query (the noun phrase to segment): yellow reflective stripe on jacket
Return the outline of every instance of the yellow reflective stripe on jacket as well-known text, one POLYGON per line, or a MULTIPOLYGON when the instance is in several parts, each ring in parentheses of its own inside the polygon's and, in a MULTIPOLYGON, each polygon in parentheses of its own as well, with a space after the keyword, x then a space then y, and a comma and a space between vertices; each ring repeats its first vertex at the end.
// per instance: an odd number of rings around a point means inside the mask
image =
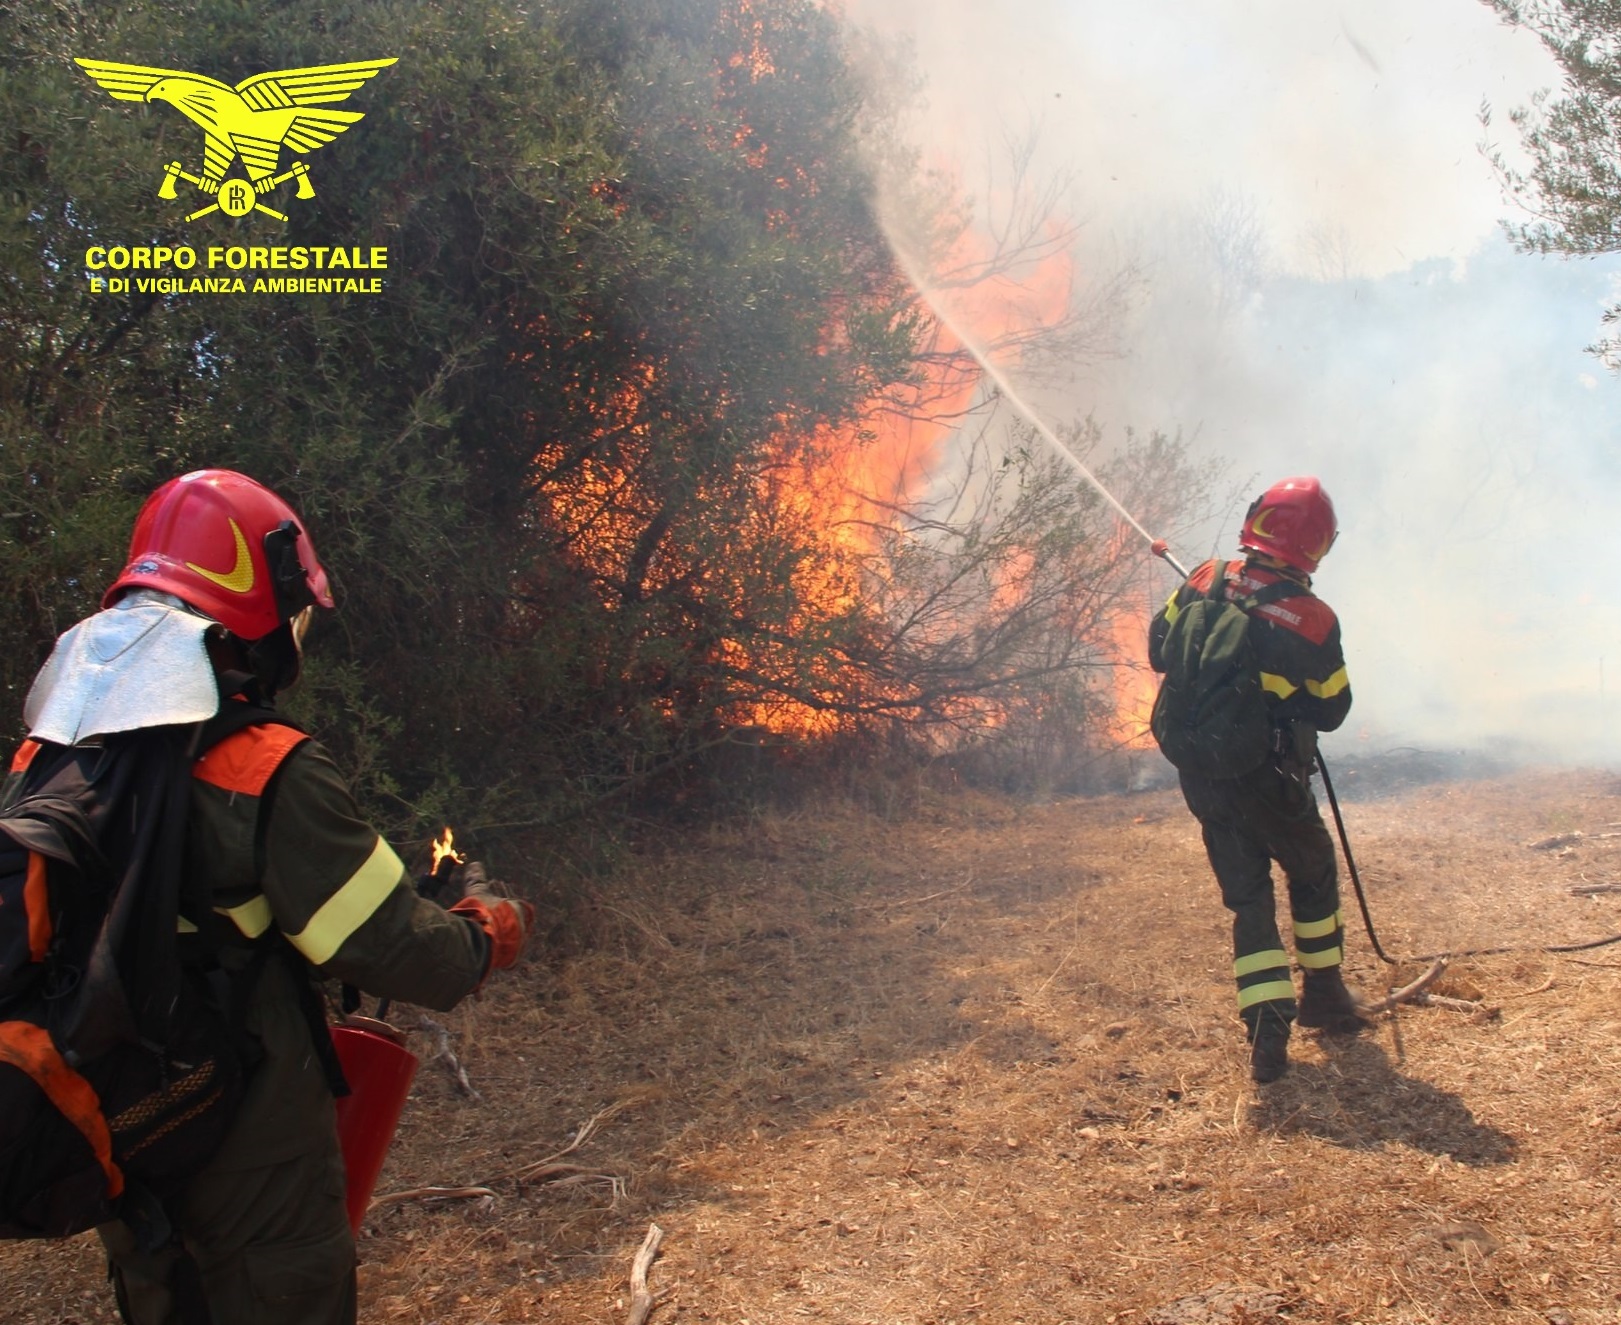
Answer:
POLYGON ((1238 958, 1234 961, 1234 978, 1273 968, 1287 968, 1289 961, 1288 954, 1281 949, 1255 952, 1238 958))
POLYGON ((1295 995, 1293 983, 1287 980, 1262 983, 1238 990, 1238 1007, 1240 1011, 1261 1002, 1293 999, 1295 995))
POLYGON ((1293 921, 1293 932, 1297 938, 1308 939, 1327 937, 1343 924, 1341 911, 1337 911, 1330 916, 1320 920, 1307 922, 1293 921))
POLYGON ((250 939, 256 939, 269 930, 273 923, 273 915, 267 898, 260 894, 245 902, 233 907, 215 907, 215 912, 231 920, 242 934, 250 939))
POLYGON ((1167 626, 1175 622, 1180 613, 1180 608, 1177 602, 1177 590, 1168 599, 1164 608, 1164 618, 1167 626))
POLYGON ((1325 681, 1319 682, 1307 679, 1306 688, 1310 694, 1319 699, 1327 699, 1335 697, 1348 688, 1349 684, 1347 668, 1342 666, 1325 681))
POLYGON ((1280 699, 1287 699, 1299 689, 1285 678, 1279 675, 1262 671, 1260 675, 1260 680, 1263 690, 1275 695, 1280 699))
POLYGON ((371 854, 355 873, 319 908, 302 931, 287 937, 312 964, 319 966, 329 961, 349 936, 365 923, 394 889, 405 872, 402 862, 380 836, 371 854))

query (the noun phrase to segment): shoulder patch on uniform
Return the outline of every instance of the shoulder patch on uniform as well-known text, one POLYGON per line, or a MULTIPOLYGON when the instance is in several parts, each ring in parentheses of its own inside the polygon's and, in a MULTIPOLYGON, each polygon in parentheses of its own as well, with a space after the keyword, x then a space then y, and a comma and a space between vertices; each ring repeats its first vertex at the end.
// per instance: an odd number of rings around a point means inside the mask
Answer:
POLYGON ((1197 590, 1201 594, 1207 594, 1212 586, 1218 568, 1225 572, 1230 564, 1219 559, 1212 559, 1201 564, 1189 575, 1186 584, 1197 590))
POLYGON ((291 727, 273 723, 246 727, 225 738, 193 764, 193 777, 226 791, 258 796, 285 759, 294 749, 309 739, 307 734, 291 727))
POLYGON ((1260 606, 1255 613, 1315 644, 1323 644, 1336 624, 1335 614, 1327 605, 1313 595, 1304 594, 1260 606))

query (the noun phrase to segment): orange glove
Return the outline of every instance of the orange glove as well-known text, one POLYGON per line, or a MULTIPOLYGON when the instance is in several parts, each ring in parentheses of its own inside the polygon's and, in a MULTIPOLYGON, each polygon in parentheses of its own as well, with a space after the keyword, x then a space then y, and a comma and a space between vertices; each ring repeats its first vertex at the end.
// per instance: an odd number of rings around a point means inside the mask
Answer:
POLYGON ((535 908, 530 902, 499 895, 487 880, 481 867, 474 863, 466 868, 467 895, 450 908, 450 912, 473 921, 481 927, 490 941, 490 955, 486 974, 510 967, 516 963, 535 921, 535 908))

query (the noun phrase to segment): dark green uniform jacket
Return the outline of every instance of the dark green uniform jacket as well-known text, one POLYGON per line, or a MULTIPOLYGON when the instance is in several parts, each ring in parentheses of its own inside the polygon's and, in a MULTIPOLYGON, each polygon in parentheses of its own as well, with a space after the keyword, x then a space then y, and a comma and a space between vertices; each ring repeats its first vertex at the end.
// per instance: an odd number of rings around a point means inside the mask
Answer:
MULTIPOLYGON (((1289 954, 1277 928, 1272 863, 1281 865, 1287 884, 1295 962, 1305 970, 1325 970, 1342 964, 1344 939, 1334 848, 1312 796, 1307 760, 1288 765, 1270 760, 1238 779, 1207 779, 1185 771, 1179 775, 1184 799, 1200 824, 1206 852, 1233 920, 1234 975, 1239 1013, 1253 1026, 1266 1016, 1292 1022, 1296 1009, 1289 954)), ((1281 730, 1301 721, 1325 732, 1338 728, 1349 714, 1351 695, 1337 617, 1300 576, 1300 593, 1260 606, 1251 613, 1251 632, 1272 722, 1281 730)), ((1239 598, 1285 578, 1279 571, 1253 562, 1214 560, 1203 563, 1171 597, 1150 625, 1149 658, 1155 670, 1164 671, 1163 644, 1170 625, 1187 605, 1208 594, 1218 572, 1228 581, 1230 598, 1239 598)))
MULTIPOLYGON (((1268 696, 1272 721, 1279 726, 1298 719, 1326 732, 1338 729, 1351 707, 1351 692, 1341 642, 1339 622, 1331 608, 1313 594, 1306 579, 1297 595, 1260 606, 1251 615, 1255 625, 1250 634, 1260 661, 1262 687, 1268 696)), ((1238 598, 1286 578, 1276 570, 1243 561, 1210 560, 1200 565, 1169 599, 1150 625, 1149 662, 1157 672, 1165 671, 1161 648, 1170 625, 1187 605, 1208 594, 1219 567, 1229 587, 1229 598, 1238 598)))
MULTIPOLYGON (((195 763, 187 866, 211 884, 215 910, 229 918, 233 940, 221 960, 241 970, 267 945, 277 956, 264 964, 247 1010, 246 1027, 264 1051, 240 1113, 219 1153, 169 1212, 200 1275, 214 1321, 236 1325, 345 1325, 355 1319, 354 1246, 347 1219, 333 1099, 304 1009, 303 992, 313 972, 355 985, 368 993, 447 1010, 480 984, 488 964, 488 941, 479 927, 418 896, 407 871, 389 845, 362 819, 342 777, 320 746, 292 728, 270 723, 243 728, 195 763)), ((176 1325, 175 1253, 141 1254, 128 1228, 115 1223, 100 1229, 112 1261, 115 1286, 125 1318, 141 1325, 176 1325)), ((5 796, 32 754, 31 741, 20 750, 5 796)))

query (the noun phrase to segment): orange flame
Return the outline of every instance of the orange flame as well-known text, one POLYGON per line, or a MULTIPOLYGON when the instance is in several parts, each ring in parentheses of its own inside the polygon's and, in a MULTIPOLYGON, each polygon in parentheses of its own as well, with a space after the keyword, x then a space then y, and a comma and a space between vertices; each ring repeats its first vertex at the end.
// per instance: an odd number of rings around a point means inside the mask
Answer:
POLYGON ((447 825, 442 834, 432 845, 432 871, 436 873, 442 863, 447 857, 457 864, 465 864, 465 857, 453 849, 454 837, 452 828, 447 825))
MULTIPOLYGON (((886 391, 870 402, 863 418, 841 431, 826 430, 807 441, 786 436, 778 440, 783 463, 773 468, 768 507, 812 530, 821 555, 805 559, 793 576, 806 615, 823 619, 860 606, 863 563, 915 507, 982 389, 982 373, 947 327, 936 323, 933 342, 923 347, 921 378, 886 391)), ((1056 248, 1013 278, 1006 273, 953 290, 952 312, 989 346, 1006 353, 1034 330, 1059 322, 1067 312, 1073 278, 1068 254, 1056 248)), ((775 730, 822 736, 840 730, 848 722, 836 712, 783 698, 742 706, 735 718, 775 730)), ((995 266, 988 239, 966 230, 940 267, 960 274, 995 266)), ((1013 564, 993 593, 993 606, 1008 607, 1020 598, 1029 567, 1013 564)), ((995 724, 1000 716, 988 700, 964 700, 962 717, 995 724)), ((836 666, 822 673, 811 683, 832 693, 840 688, 836 666)), ((804 661, 780 660, 788 676, 804 661)))
MULTIPOLYGON (((756 698, 730 706, 722 716, 730 722, 812 737, 834 734, 852 724, 844 699, 883 700, 882 684, 845 659, 834 637, 871 628, 877 613, 867 588, 872 559, 917 509, 951 442, 982 391, 982 373, 947 329, 936 323, 932 343, 922 346, 919 375, 875 395, 854 424, 811 432, 788 414, 778 418, 765 462, 752 478, 756 501, 737 502, 738 490, 692 494, 697 503, 711 496, 743 514, 726 548, 709 547, 698 565, 680 547, 643 538, 662 510, 659 494, 644 476, 647 458, 658 454, 657 424, 644 405, 666 364, 645 349, 610 388, 595 388, 583 404, 602 447, 575 455, 562 440, 536 439, 533 476, 541 517, 568 553, 589 569, 605 609, 621 608, 615 589, 625 567, 637 561, 637 591, 650 598, 672 584, 747 619, 751 607, 748 570, 785 576, 797 607, 784 621, 713 640, 706 657, 749 682, 756 698), (754 549, 778 547, 806 550, 790 568, 744 566, 754 549)), ((1035 258, 1020 265, 979 232, 965 229, 952 250, 935 263, 953 315, 997 359, 1011 364, 1033 331, 1060 323, 1068 313, 1074 273, 1062 242, 1035 244, 1035 258)), ((715 151, 734 155, 769 185, 770 226, 792 240, 795 197, 817 192, 817 174, 744 119, 718 113, 706 128, 715 151)), ((717 103, 741 110, 748 85, 775 74, 770 27, 753 0, 735 0, 730 17, 737 49, 714 69, 717 103)), ((1120 622, 1113 635, 1122 648, 1115 701, 1128 745, 1144 742, 1153 681, 1141 656, 1144 624, 1120 622)), ((992 608, 1013 609, 1026 591, 1029 568, 1013 564, 995 586, 992 608)), ((994 700, 959 700, 964 720, 997 723, 1002 715, 994 700)), ((571 333, 583 341, 598 333, 585 325, 571 333)), ((604 182, 603 199, 617 197, 604 182)))

